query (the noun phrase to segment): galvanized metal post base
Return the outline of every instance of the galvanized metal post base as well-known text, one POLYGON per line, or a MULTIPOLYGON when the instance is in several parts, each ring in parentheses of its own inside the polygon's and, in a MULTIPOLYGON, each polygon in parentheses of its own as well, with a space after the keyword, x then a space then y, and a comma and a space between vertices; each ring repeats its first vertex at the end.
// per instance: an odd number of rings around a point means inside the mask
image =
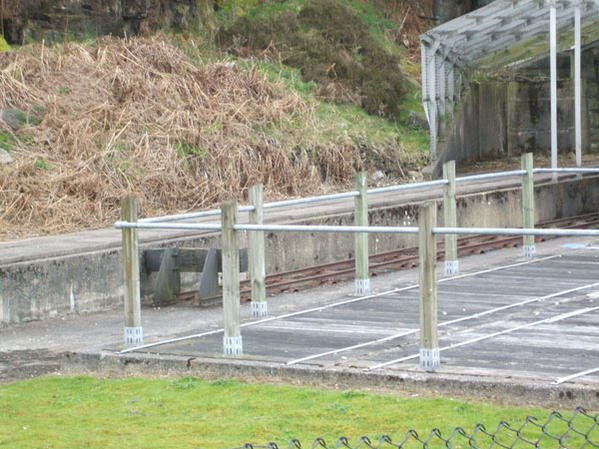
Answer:
POLYGON ((141 326, 137 327, 125 327, 124 330, 125 344, 131 345, 135 345, 143 343, 143 331, 141 326))
POLYGON ((446 260, 444 264, 444 271, 446 276, 454 276, 459 274, 459 261, 457 260, 446 260))
POLYGON ((524 257, 527 259, 531 259, 535 258, 536 254, 536 245, 524 245, 523 248, 524 257))
POLYGON ((268 313, 267 310, 267 301, 252 301, 251 304, 251 309, 252 317, 257 318, 259 318, 266 317, 268 313))
POLYGON ((438 348, 429 349, 425 348, 420 348, 420 363, 419 365, 421 370, 426 371, 433 371, 437 370, 440 366, 440 354, 438 348))
POLYGON ((242 336, 231 337, 223 336, 223 349, 224 355, 242 355, 243 351, 242 336))
POLYGON ((355 295, 358 296, 371 295, 370 280, 369 278, 366 279, 356 279, 355 282, 355 295))

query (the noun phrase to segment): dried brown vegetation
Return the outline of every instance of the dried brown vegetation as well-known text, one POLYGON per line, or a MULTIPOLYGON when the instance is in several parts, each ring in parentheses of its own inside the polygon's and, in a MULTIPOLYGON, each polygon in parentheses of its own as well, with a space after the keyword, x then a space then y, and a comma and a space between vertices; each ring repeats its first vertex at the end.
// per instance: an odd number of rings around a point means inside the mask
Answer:
POLYGON ((106 37, 92 45, 69 44, 49 50, 42 45, 22 47, 18 52, 0 53, 0 110, 17 108, 28 116, 25 125, 16 130, 0 119, 0 131, 12 138, 14 162, 0 168, 0 239, 106 226, 118 218, 120 198, 126 194, 135 194, 142 199, 143 215, 149 216, 205 207, 233 197, 243 199, 248 186, 262 181, 269 197, 313 193, 322 189, 323 182, 349 184, 355 171, 363 167, 363 152, 346 136, 323 146, 314 131, 304 127, 312 122, 312 106, 293 93, 285 92, 283 85, 268 82, 261 73, 232 64, 212 63, 197 68, 163 36, 127 40, 106 37))

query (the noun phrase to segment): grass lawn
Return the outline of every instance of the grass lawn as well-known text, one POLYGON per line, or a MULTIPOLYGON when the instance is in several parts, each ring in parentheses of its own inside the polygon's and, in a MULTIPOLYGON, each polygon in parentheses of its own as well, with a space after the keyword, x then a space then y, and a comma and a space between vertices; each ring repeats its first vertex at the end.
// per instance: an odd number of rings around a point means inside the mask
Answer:
MULTIPOLYGON (((332 448, 339 435, 349 436, 351 445, 356 445, 361 434, 375 440, 386 433, 396 442, 401 441, 408 429, 414 429, 424 436, 437 426, 446 437, 457 426, 462 426, 470 435, 476 423, 482 423, 492 432, 503 419, 519 428, 527 415, 534 415, 542 422, 549 416, 550 410, 525 407, 503 407, 448 398, 427 398, 365 393, 352 390, 335 391, 280 385, 242 383, 234 380, 204 381, 196 378, 162 379, 99 379, 84 376, 70 378, 46 377, 0 385, 0 445, 3 449, 16 448, 203 448, 232 448, 248 442, 258 445, 274 441, 284 449, 291 438, 298 438, 308 449, 316 437, 323 437, 332 448)), ((458 447, 467 447, 466 440, 460 440, 458 447)))

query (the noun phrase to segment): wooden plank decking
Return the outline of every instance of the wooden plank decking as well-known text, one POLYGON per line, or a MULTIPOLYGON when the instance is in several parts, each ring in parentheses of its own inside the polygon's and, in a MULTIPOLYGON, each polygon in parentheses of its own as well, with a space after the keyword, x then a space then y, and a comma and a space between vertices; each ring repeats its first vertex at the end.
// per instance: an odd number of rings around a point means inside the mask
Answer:
MULTIPOLYGON (((481 267, 479 272, 453 278, 442 278, 438 284, 439 300, 439 344, 441 349, 441 372, 529 378, 548 381, 599 366, 599 248, 590 247, 538 259, 533 262, 502 267, 481 267), (464 346, 442 350, 457 343, 464 346), (451 324, 446 322, 460 320, 451 324)), ((399 289, 369 298, 241 328, 245 359, 284 363, 403 333, 409 334, 399 338, 300 362, 325 367, 368 369, 379 364, 417 354, 419 349, 418 318, 418 287, 406 285, 399 289)), ((222 333, 158 346, 145 350, 153 353, 213 357, 222 357, 222 333)), ((418 358, 380 368, 394 372, 418 370, 418 358)), ((599 385, 599 372, 580 378, 579 382, 599 385)))

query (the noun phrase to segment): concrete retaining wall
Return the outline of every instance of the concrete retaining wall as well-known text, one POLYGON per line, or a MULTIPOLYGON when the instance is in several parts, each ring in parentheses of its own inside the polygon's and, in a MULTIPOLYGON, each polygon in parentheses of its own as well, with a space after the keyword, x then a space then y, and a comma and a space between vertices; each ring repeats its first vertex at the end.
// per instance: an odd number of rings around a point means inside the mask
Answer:
MULTIPOLYGON (((123 280, 120 247, 107 250, 0 266, 0 325, 86 312, 100 311, 122 306, 123 280)), ((354 247, 354 235, 340 233, 266 233, 266 261, 267 273, 279 272, 316 264, 353 257, 354 247)), ((555 183, 536 185, 536 220, 541 221, 599 210, 599 177, 555 183)), ((493 227, 519 226, 521 222, 521 192, 519 187, 458 197, 458 226, 493 227)), ((407 203, 394 207, 382 208, 370 211, 370 224, 375 225, 416 226, 419 203, 407 203)), ((417 235, 372 234, 370 238, 370 253, 379 252, 416 245, 417 235)), ((150 247, 170 246, 187 247, 217 247, 220 243, 219 235, 215 234, 197 238, 188 238, 165 242, 157 242, 150 247)), ((353 224, 353 213, 348 213, 322 217, 308 224, 353 224)), ((142 289, 145 303, 151 303, 152 277, 142 272, 142 289)), ((186 275, 184 280, 185 288, 190 288, 199 278, 186 275)), ((439 200, 439 210, 443 206, 439 200)))
MULTIPOLYGON (((432 178, 440 176, 443 163, 452 159, 457 162, 496 159, 508 156, 516 156, 527 152, 550 154, 551 146, 550 105, 550 82, 545 75, 548 71, 548 58, 520 69, 510 81, 496 80, 472 81, 453 117, 452 123, 447 125, 445 136, 441 136, 438 147, 439 157, 431 168, 432 178)), ((599 151, 599 47, 595 46, 584 49, 582 72, 582 154, 599 151)), ((560 54, 558 60, 558 148, 560 154, 575 153, 574 116, 574 83, 571 74, 570 54, 560 54)))

